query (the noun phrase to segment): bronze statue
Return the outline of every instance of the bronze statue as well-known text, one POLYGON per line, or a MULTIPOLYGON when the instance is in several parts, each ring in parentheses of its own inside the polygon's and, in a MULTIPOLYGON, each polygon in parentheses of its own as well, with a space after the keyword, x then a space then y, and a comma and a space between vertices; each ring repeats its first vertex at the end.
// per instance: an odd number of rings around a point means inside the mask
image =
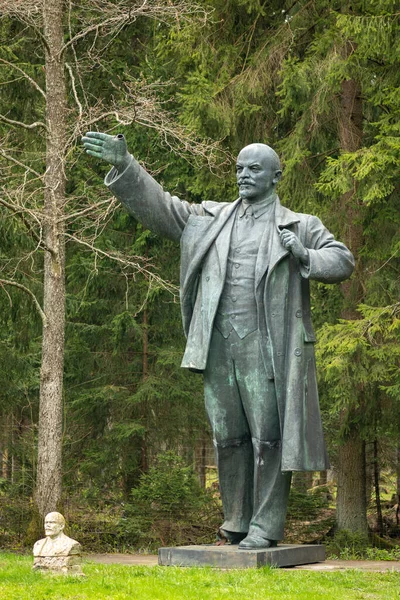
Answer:
POLYGON ((104 182, 132 215, 149 229, 181 243, 181 305, 184 330, 188 340, 181 366, 203 373, 206 409, 212 426, 225 520, 218 533, 220 543, 228 541, 242 549, 269 548, 282 539, 292 472, 325 470, 328 466, 319 408, 314 355, 315 338, 311 322, 309 284, 310 279, 326 283, 337 283, 350 277, 354 267, 354 257, 343 244, 337 241, 317 217, 293 212, 281 205, 274 190, 281 176, 280 160, 273 149, 264 144, 251 144, 239 152, 236 168, 239 198, 231 203, 207 201, 193 205, 169 194, 148 174, 128 152, 124 137, 90 132, 82 139, 87 153, 111 163, 113 167, 104 182))

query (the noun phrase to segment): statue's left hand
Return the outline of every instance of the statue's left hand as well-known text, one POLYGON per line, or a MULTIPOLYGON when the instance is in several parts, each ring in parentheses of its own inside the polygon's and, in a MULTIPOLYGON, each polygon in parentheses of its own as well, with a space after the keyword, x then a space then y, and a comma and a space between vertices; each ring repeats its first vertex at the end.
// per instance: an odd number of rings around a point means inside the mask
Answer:
POLYGON ((87 153, 95 157, 103 160, 116 167, 121 172, 127 167, 131 159, 124 136, 120 134, 115 136, 112 136, 104 133, 96 132, 87 132, 82 139, 83 144, 87 153))
POLYGON ((280 237, 282 245, 287 249, 297 258, 304 264, 309 264, 309 254, 307 250, 300 241, 298 237, 292 232, 284 228, 280 233, 280 237))

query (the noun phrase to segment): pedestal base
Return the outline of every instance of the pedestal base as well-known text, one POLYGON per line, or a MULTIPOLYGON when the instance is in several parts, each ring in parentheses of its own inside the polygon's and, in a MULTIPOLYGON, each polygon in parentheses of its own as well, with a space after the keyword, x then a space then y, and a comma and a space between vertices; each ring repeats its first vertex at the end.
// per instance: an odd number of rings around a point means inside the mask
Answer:
POLYGON ((158 563, 162 566, 180 566, 184 567, 203 566, 209 566, 219 568, 242 568, 261 567, 267 565, 278 567, 289 567, 325 561, 325 547, 321 545, 279 545, 273 548, 254 550, 239 550, 238 546, 230 545, 219 546, 211 545, 194 545, 165 548, 159 548, 158 563))

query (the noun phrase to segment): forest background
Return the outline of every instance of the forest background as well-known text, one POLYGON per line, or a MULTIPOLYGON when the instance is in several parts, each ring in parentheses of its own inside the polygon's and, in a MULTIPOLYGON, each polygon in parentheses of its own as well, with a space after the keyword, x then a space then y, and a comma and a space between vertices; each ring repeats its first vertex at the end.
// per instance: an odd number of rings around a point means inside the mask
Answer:
POLYGON ((312 286, 313 321, 318 332, 317 352, 321 406, 333 472, 295 477, 289 522, 296 538, 312 539, 332 530, 364 539, 371 527, 380 535, 399 536, 400 453, 399 288, 400 43, 398 6, 392 0, 326 1, 201 0, 195 3, 179 1, 45 0, 1 0, 0 5, 0 214, 0 455, 0 535, 4 545, 21 546, 40 536, 42 515, 57 507, 67 515, 70 531, 90 548, 151 548, 160 543, 211 541, 220 518, 210 433, 203 407, 202 378, 179 369, 184 344, 178 299, 179 247, 145 230, 114 201, 101 181, 108 168, 84 155, 79 139, 88 129, 125 134, 132 152, 166 189, 191 202, 233 200, 237 194, 234 175, 235 156, 243 146, 256 140, 272 145, 282 159, 284 176, 278 190, 282 203, 293 210, 318 215, 337 238, 348 244, 358 263, 352 279, 341 286, 312 286), (319 516, 324 524, 313 533, 309 523, 319 516))

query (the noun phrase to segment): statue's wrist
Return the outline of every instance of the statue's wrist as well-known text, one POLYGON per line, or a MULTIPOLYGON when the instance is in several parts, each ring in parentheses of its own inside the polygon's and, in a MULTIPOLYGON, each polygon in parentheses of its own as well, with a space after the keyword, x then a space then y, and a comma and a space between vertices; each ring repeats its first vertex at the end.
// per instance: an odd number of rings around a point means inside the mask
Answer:
POLYGON ((116 168, 119 173, 120 173, 124 172, 129 165, 131 161, 131 155, 127 152, 123 159, 116 164, 115 165, 116 168))
POLYGON ((307 266, 309 265, 309 253, 307 249, 304 249, 304 252, 300 259, 303 264, 307 266))

